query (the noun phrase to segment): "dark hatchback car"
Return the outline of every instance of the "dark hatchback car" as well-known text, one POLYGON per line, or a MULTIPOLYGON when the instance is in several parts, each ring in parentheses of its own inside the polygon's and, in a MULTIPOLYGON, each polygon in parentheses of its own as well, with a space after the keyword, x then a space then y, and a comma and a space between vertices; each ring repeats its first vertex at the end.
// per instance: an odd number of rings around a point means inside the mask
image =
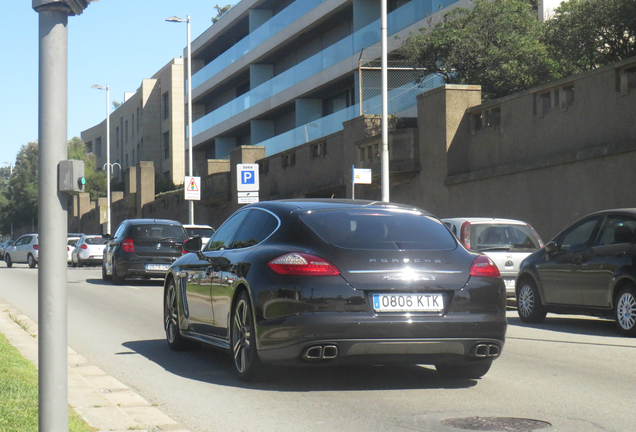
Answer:
POLYGON ((293 365, 381 364, 385 363, 432 364, 443 375, 476 379, 484 375, 503 348, 507 325, 505 287, 496 266, 487 256, 466 250, 437 218, 417 208, 356 200, 283 200, 246 205, 228 218, 212 237, 202 252, 199 237, 185 241, 186 254, 174 263, 166 277, 164 291, 164 324, 168 343, 173 350, 185 349, 195 340, 228 351, 233 357, 235 370, 241 379, 248 380, 259 374, 262 364, 293 365))
POLYGON ((122 222, 113 236, 104 235, 109 241, 104 249, 102 265, 102 278, 119 285, 123 283, 125 278, 164 278, 171 264, 183 254, 183 242, 189 237, 180 222, 171 220, 155 219, 130 219, 122 222))
POLYGON ((519 318, 525 322, 538 323, 543 321, 548 313, 572 313, 615 318, 620 333, 629 336, 636 336, 636 250, 634 246, 634 235, 636 228, 636 209, 617 209, 597 212, 586 216, 564 230, 541 249, 533 253, 523 261, 516 283, 516 293, 519 318))

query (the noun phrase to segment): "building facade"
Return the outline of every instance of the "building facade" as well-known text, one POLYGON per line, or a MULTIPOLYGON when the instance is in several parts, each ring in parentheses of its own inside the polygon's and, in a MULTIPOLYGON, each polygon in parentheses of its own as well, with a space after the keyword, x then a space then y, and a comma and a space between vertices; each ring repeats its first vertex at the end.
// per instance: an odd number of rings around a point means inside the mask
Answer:
MULTIPOLYGON (((178 185, 183 183, 185 173, 184 156, 185 129, 184 124, 184 74, 183 59, 177 58, 172 60, 150 79, 143 79, 141 85, 135 93, 126 93, 124 102, 110 114, 110 160, 113 165, 113 177, 122 180, 127 169, 134 166, 140 161, 153 161, 157 180, 178 185)), ((104 169, 107 159, 106 119, 103 122, 81 133, 81 138, 85 142, 88 151, 96 155, 98 167, 104 169)))

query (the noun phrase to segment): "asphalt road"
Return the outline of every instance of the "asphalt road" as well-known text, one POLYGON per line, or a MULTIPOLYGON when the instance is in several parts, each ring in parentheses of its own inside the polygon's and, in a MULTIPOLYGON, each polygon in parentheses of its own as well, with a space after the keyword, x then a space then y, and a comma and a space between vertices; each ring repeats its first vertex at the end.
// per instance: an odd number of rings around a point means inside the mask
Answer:
MULTIPOLYGON (((636 339, 618 336, 613 322, 594 318, 549 315, 545 324, 529 326, 520 323, 514 310, 510 310, 508 336, 501 358, 496 361, 488 374, 482 380, 445 380, 438 376, 433 367, 373 367, 306 369, 274 369, 265 382, 246 385, 234 378, 229 356, 205 347, 188 353, 173 353, 167 347, 162 326, 162 281, 140 281, 119 287, 102 282, 100 268, 68 269, 69 344, 74 350, 128 386, 194 432, 259 431, 297 432, 354 431, 376 432, 397 431, 458 431, 448 423, 487 430, 533 430, 513 427, 520 419, 540 420, 552 424, 544 431, 577 432, 609 431, 623 432, 636 430, 636 339), (486 417, 509 428, 485 429, 486 417)), ((19 264, 8 270, 2 261, 0 265, 0 296, 37 322, 37 270, 19 264)))

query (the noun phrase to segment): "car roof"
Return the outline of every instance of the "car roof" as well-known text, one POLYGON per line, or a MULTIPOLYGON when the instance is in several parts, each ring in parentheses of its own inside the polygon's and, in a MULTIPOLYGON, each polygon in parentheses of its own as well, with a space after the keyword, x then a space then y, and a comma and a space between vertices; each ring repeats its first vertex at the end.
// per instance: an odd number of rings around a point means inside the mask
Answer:
POLYGON ((176 224, 180 225, 182 224, 178 221, 165 219, 155 219, 145 218, 142 218, 138 219, 128 219, 124 221, 124 223, 135 224, 133 225, 140 224, 151 224, 155 223, 164 224, 176 224))
POLYGON ((387 202, 362 200, 342 199, 292 199, 268 201, 264 201, 247 205, 243 208, 262 208, 279 211, 313 211, 324 210, 347 209, 357 208, 358 209, 372 208, 379 209, 397 209, 422 212, 429 215, 431 214, 417 207, 387 202))
POLYGON ((186 228, 206 228, 213 229, 212 227, 208 225, 190 224, 183 224, 183 227, 186 228))
POLYGON ((489 223, 506 224, 527 225, 527 222, 519 220, 500 218, 473 217, 456 217, 454 218, 442 218, 441 220, 444 222, 457 222, 459 223, 468 222, 472 224, 489 223))

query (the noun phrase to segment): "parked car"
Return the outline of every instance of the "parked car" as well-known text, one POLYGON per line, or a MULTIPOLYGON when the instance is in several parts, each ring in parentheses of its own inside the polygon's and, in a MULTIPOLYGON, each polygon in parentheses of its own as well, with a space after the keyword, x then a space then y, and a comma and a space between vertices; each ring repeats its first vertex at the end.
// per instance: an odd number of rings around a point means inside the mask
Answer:
POLYGON ((521 262, 531 253, 544 246, 542 239, 530 224, 522 221, 498 218, 443 218, 443 222, 458 238, 465 247, 470 250, 483 252, 492 259, 497 266, 505 283, 508 297, 515 298, 515 281, 521 262))
POLYGON ((71 261, 73 267, 81 267, 85 265, 96 264, 102 264, 104 249, 108 240, 99 235, 84 235, 78 240, 72 253, 72 257, 71 261))
POLYGON ((174 350, 185 349, 194 340, 225 350, 232 355, 234 368, 240 379, 249 380, 259 375, 261 364, 308 365, 380 363, 433 364, 441 375, 478 379, 487 372, 502 350, 507 326, 505 286, 495 265, 486 255, 466 250, 437 218, 419 209, 400 205, 357 200, 307 200, 261 202, 244 206, 227 219, 204 248, 199 237, 187 240, 183 246, 187 252, 171 266, 164 283, 164 323, 168 345, 174 350))
POLYGON ((67 263, 70 264, 72 263, 72 254, 75 249, 77 243, 80 238, 80 236, 73 236, 69 235, 67 239, 67 263))
POLYGON ((0 243, 0 259, 3 260, 4 260, 4 255, 6 250, 9 246, 13 245, 14 242, 10 241, 4 241, 0 243))
POLYGON ((102 276, 104 280, 111 280, 116 284, 121 285, 125 278, 164 278, 171 264, 182 255, 183 242, 188 238, 187 234, 181 223, 172 220, 156 219, 129 219, 121 223, 113 236, 103 236, 109 240, 104 251, 102 266, 102 276))
POLYGON ((7 267, 11 268, 14 263, 27 263, 31 269, 32 268, 36 267, 38 260, 38 234, 31 233, 33 234, 25 234, 17 239, 12 246, 10 246, 6 249, 4 259, 6 263, 7 267))
POLYGON ((201 237, 203 246, 205 246, 215 231, 211 226, 207 225, 197 225, 185 224, 183 225, 187 232, 189 237, 193 237, 197 235, 201 237))
POLYGON ((519 318, 524 322, 539 323, 545 319, 547 313, 571 313, 613 317, 620 332, 628 336, 636 336, 636 249, 634 245, 634 234, 636 227, 636 209, 617 209, 597 212, 586 216, 565 229, 541 249, 528 256, 522 264, 516 283, 516 292, 519 318))

